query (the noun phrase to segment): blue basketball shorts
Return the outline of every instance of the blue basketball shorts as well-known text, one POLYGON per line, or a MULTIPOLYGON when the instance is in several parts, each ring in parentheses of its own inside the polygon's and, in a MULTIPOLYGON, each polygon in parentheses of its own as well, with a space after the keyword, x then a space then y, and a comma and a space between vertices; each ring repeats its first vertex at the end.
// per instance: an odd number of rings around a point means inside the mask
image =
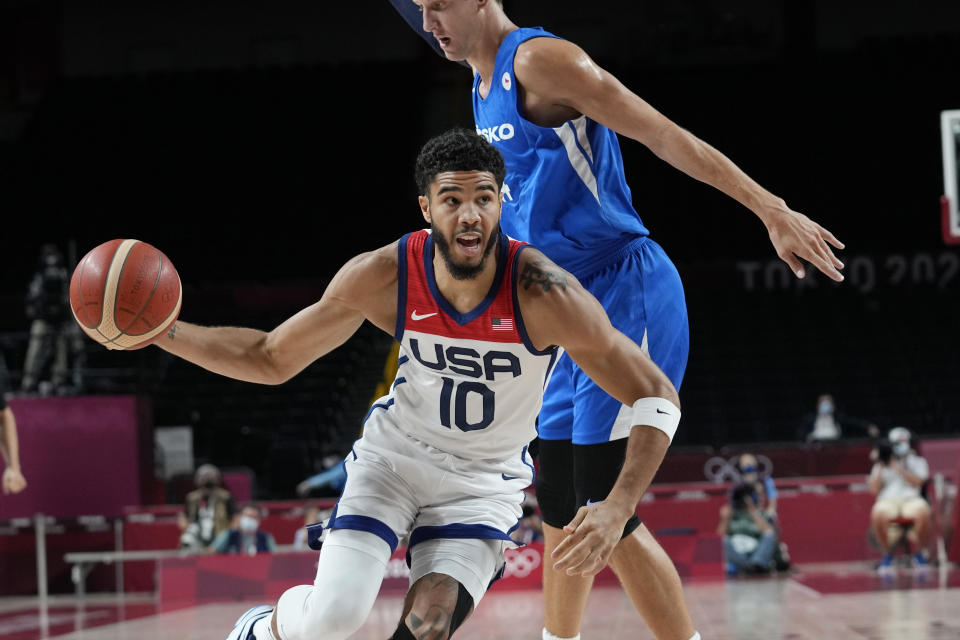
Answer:
MULTIPOLYGON (((687 363, 689 348, 689 327, 684 292, 679 273, 660 245, 648 237, 641 237, 627 245, 608 266, 581 280, 581 284, 597 298, 606 311, 613 325, 643 348, 679 390, 687 363)), ((605 392, 564 353, 557 364, 547 387, 538 423, 538 436, 544 440, 569 440, 578 445, 597 444, 628 437, 631 426, 631 409, 605 392)))

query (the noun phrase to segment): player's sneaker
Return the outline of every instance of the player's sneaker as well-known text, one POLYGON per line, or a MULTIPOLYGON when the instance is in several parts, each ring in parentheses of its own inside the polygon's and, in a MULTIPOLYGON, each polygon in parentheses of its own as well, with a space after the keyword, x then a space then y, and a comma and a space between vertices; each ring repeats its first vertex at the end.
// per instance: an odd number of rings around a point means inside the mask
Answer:
POLYGON ((237 619, 234 628, 226 638, 226 640, 256 640, 253 634, 253 627, 256 622, 263 618, 271 615, 274 609, 272 605, 259 605, 250 609, 237 619))
POLYGON ((913 560, 913 568, 920 570, 928 569, 930 565, 924 554, 921 552, 919 552, 914 555, 913 560))

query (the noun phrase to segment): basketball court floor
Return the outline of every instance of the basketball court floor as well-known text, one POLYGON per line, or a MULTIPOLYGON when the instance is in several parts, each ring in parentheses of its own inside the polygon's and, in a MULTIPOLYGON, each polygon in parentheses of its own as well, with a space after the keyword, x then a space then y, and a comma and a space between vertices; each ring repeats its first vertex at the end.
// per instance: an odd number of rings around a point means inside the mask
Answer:
MULTIPOLYGON (((862 640, 937 640, 960 639, 960 569, 954 567, 923 570, 899 569, 895 575, 879 576, 866 563, 834 564, 797 566, 790 574, 771 577, 698 580, 685 581, 685 589, 692 613, 704 640, 814 640, 837 639, 862 640)), ((36 598, 10 598, 0 601, 0 637, 4 640, 39 640, 50 637, 65 640, 223 640, 238 616, 257 602, 220 602, 159 613, 151 597, 92 594, 80 599, 74 596, 51 596, 43 608, 36 598)), ((461 640, 539 640, 543 607, 539 591, 498 591, 494 588, 455 636, 461 640)), ((626 596, 617 588, 605 587, 593 590, 583 627, 583 640, 647 640, 653 638, 641 622, 626 596)), ((399 618, 403 597, 392 592, 381 596, 364 627, 352 637, 358 640, 384 640, 391 635, 399 618)))

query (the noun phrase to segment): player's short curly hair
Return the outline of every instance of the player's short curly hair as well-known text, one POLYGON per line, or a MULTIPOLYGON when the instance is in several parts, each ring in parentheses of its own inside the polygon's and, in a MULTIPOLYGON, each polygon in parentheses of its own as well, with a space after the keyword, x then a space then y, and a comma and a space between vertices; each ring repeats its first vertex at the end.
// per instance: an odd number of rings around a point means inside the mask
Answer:
POLYGON ((420 150, 415 167, 415 179, 420 194, 425 196, 429 195, 429 187, 439 173, 451 171, 488 171, 494 175, 498 188, 502 186, 506 172, 502 155, 487 139, 473 131, 462 128, 453 128, 428 140, 420 150))

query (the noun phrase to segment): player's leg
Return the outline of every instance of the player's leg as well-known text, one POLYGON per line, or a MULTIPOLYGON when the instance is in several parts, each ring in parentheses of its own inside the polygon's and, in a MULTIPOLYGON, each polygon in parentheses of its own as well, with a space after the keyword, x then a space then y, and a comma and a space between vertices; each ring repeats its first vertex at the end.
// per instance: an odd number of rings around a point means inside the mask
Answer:
POLYGON ((555 368, 545 394, 538 427, 539 443, 539 469, 536 479, 536 495, 542 518, 544 539, 544 561, 541 568, 544 600, 545 637, 571 638, 576 637, 593 581, 592 577, 570 576, 553 568, 553 563, 548 561, 552 552, 566 536, 562 528, 572 520, 577 509, 573 478, 573 458, 572 437, 574 392, 572 376, 572 360, 564 354, 555 368))
POLYGON ((314 586, 302 585, 287 590, 279 599, 271 624, 272 637, 256 635, 256 640, 339 640, 348 637, 362 626, 374 604, 392 551, 385 541, 374 533, 345 529, 329 531, 321 549, 314 586))
MULTIPOLYGON (((694 635, 695 629, 685 601, 680 578, 672 561, 635 514, 626 524, 623 537, 611 556, 610 564, 640 615, 658 640, 687 640, 694 635)), ((576 472, 577 505, 600 501, 605 497, 616 481, 625 456, 627 439, 621 438, 610 442, 588 445, 574 445, 574 461, 576 472)))
MULTIPOLYGON (((616 265, 595 276, 587 285, 607 311, 612 323, 644 349, 679 389, 685 368, 689 343, 684 295, 678 273, 659 245, 647 239, 643 246, 616 265)), ((626 407, 607 394, 574 365, 572 379, 575 388, 573 438, 576 497, 575 509, 591 501, 603 500, 615 482, 623 461, 631 425, 630 407, 626 407)), ((676 569, 662 548, 634 516, 626 526, 623 539, 615 552, 618 558, 640 560, 619 562, 618 575, 644 619, 659 638, 687 640, 695 635, 676 569)), ((562 600, 552 607, 562 612, 562 618, 546 619, 546 630, 557 637, 577 637, 586 603, 583 597, 568 597, 572 590, 558 589, 555 595, 562 600), (562 619, 567 626, 557 626, 562 619)), ((576 584, 565 573, 554 577, 563 584, 576 584)))
POLYGON ((410 548, 411 588, 406 597, 401 620, 391 640, 410 640, 417 638, 444 640, 451 637, 475 608, 491 583, 502 571, 504 542, 499 540, 465 538, 461 539, 439 538, 419 543, 410 548))
POLYGON ((610 564, 640 615, 658 640, 687 640, 695 636, 696 630, 686 604, 679 575, 671 559, 642 523, 616 546, 611 557, 610 564))
MULTIPOLYGON (((330 640, 348 637, 363 624, 376 599, 389 559, 402 537, 406 535, 420 506, 423 487, 433 487, 440 472, 425 461, 416 457, 409 440, 390 424, 385 411, 376 411, 369 415, 364 427, 364 436, 355 443, 345 462, 347 481, 333 513, 325 524, 326 536, 322 541, 316 579, 313 586, 297 586, 285 592, 278 601, 273 621, 254 623, 254 639, 237 636, 238 640, 330 640)), ((310 547, 316 548, 318 528, 311 531, 310 547)))

